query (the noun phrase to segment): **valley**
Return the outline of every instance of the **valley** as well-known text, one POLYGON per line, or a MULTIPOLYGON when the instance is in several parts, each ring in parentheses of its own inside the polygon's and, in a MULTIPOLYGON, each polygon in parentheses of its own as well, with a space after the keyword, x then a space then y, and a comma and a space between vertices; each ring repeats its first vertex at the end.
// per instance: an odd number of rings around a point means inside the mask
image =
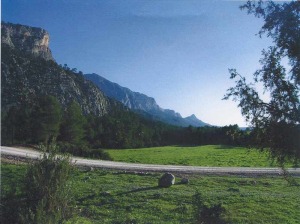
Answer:
POLYGON ((72 1, 27 1, 3 0, 3 18, 1 26, 1 180, 0 223, 6 224, 92 224, 96 223, 119 224, 189 224, 299 223, 300 211, 300 100, 299 95, 300 75, 300 4, 296 1, 279 3, 270 1, 249 1, 240 6, 234 1, 207 2, 203 1, 72 1), (262 20, 253 22, 237 9, 245 10, 262 20), (269 40, 257 41, 251 36, 255 29, 261 39, 264 34, 269 40))

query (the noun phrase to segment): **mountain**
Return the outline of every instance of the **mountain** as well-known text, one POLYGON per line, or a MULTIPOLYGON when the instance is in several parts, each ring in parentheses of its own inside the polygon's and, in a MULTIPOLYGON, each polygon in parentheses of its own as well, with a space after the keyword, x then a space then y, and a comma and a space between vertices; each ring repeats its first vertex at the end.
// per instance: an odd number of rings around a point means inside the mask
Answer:
POLYGON ((109 112, 112 102, 93 83, 85 79, 82 73, 77 73, 68 68, 63 67, 57 64, 53 59, 49 45, 50 38, 48 32, 43 29, 23 25, 19 25, 8 23, 1 23, 1 46, 2 50, 1 69, 1 92, 2 100, 1 105, 4 112, 9 110, 13 106, 17 106, 24 103, 31 105, 35 103, 38 97, 44 95, 51 95, 57 98, 64 109, 73 101, 77 102, 81 107, 82 111, 86 114, 93 114, 97 116, 101 116, 109 112))
POLYGON ((88 74, 84 76, 81 72, 78 72, 65 66, 58 65, 53 57, 49 46, 50 40, 50 35, 45 29, 16 24, 2 22, 1 27, 1 45, 2 51, 1 70, 1 92, 2 100, 1 104, 3 112, 7 111, 13 106, 17 106, 25 103, 31 105, 36 103, 39 96, 46 95, 51 95, 57 98, 64 109, 73 101, 77 102, 81 107, 84 114, 92 114, 97 116, 101 116, 108 113, 118 104, 115 100, 119 101, 127 107, 143 116, 151 119, 178 126, 204 126, 206 124, 195 117, 195 116, 184 118, 173 110, 163 109, 158 105, 154 99, 143 94, 132 91, 95 74, 88 74))
POLYGON ((144 94, 138 92, 134 92, 127 88, 121 86, 108 80, 97 74, 93 73, 94 74, 86 74, 84 77, 91 81, 99 87, 107 96, 112 98, 122 103, 130 109, 139 113, 146 117, 166 123, 173 125, 185 127, 189 126, 189 125, 197 127, 208 125, 199 119, 194 115, 184 118, 178 113, 173 110, 163 109, 156 103, 155 99, 144 94))
POLYGON ((6 23, 1 23, 1 43, 8 45, 11 48, 19 50, 28 53, 32 54, 34 56, 43 58, 46 60, 54 60, 52 56, 51 50, 49 48, 49 43, 50 37, 48 32, 43 29, 16 24, 6 23))
POLYGON ((185 118, 185 122, 186 120, 189 124, 190 125, 196 127, 207 126, 205 125, 209 126, 209 124, 205 123, 197 118, 193 113, 192 115, 185 118))

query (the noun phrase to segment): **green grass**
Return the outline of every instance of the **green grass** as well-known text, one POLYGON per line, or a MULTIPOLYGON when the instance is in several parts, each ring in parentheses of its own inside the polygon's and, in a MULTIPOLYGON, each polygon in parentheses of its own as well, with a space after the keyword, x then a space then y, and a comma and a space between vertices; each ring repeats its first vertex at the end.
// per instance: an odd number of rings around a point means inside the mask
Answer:
MULTIPOLYGON (((72 175, 72 185, 73 193, 76 203, 76 215, 67 223, 165 223, 194 223, 192 200, 196 192, 200 192, 206 204, 212 204, 221 203, 226 210, 225 215, 225 219, 229 223, 299 223, 300 212, 300 188, 296 186, 289 186, 287 182, 279 177, 265 177, 254 178, 226 176, 222 177, 216 176, 199 176, 197 175, 189 176, 190 184, 186 185, 176 184, 170 188, 157 188, 157 181, 161 174, 135 174, 117 171, 94 170, 89 172, 77 170, 72 175)), ((18 165, 2 164, 2 190, 1 195, 5 195, 11 183, 20 186, 21 177, 24 175, 26 166, 22 165, 18 165)), ((176 176, 176 183, 180 182, 181 175, 176 176)), ((296 182, 300 183, 300 179, 296 178, 296 182)))
POLYGON ((260 152, 254 149, 249 149, 241 147, 234 147, 218 145, 207 145, 205 146, 197 146, 191 147, 173 146, 159 147, 136 149, 110 150, 106 150, 112 158, 116 161, 135 163, 157 164, 174 165, 208 166, 221 167, 271 167, 277 165, 271 163, 266 152, 260 152))

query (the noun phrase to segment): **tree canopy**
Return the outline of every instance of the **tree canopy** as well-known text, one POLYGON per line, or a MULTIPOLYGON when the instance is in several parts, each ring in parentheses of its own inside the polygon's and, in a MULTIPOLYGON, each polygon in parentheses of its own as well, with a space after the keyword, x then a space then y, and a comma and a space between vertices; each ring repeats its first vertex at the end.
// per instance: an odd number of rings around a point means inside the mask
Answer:
POLYGON ((61 125, 61 134, 60 138, 64 141, 71 142, 69 143, 77 144, 81 143, 85 135, 84 126, 86 123, 86 119, 82 113, 82 111, 79 105, 74 101, 68 106, 68 107, 64 115, 64 119, 61 125))
POLYGON ((38 102, 36 106, 34 107, 32 117, 32 127, 33 137, 37 142, 42 141, 43 141, 47 144, 49 140, 56 139, 57 135, 59 134, 59 130, 61 119, 62 113, 61 106, 57 99, 55 97, 51 96, 43 96, 39 98, 38 97, 38 102))
POLYGON ((240 7, 243 10, 247 10, 248 14, 254 14, 256 17, 264 19, 264 24, 258 33, 261 38, 263 34, 273 40, 274 45, 262 50, 262 57, 260 60, 261 68, 255 71, 253 75, 253 83, 248 83, 245 77, 241 75, 234 69, 230 69, 231 79, 235 79, 236 85, 228 89, 224 99, 231 98, 236 101, 241 109, 242 114, 253 127, 256 141, 252 144, 262 148, 266 148, 270 149, 271 156, 276 159, 280 165, 284 165, 285 162, 290 159, 296 163, 300 158, 300 126, 299 128, 300 118, 299 87, 300 83, 300 3, 295 1, 282 3, 275 3, 271 1, 266 2, 262 1, 249 1, 240 7), (261 83, 263 87, 264 93, 269 94, 269 100, 263 100, 260 92, 256 90, 255 84, 261 83))

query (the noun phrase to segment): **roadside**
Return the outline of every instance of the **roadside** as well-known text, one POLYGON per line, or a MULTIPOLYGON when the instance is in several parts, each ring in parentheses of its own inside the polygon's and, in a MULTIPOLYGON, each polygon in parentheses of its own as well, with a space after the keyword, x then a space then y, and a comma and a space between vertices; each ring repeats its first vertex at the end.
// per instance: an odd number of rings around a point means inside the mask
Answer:
MULTIPOLYGON (((143 164, 138 164, 119 162, 87 159, 78 157, 72 157, 72 163, 79 167, 92 168, 100 168, 136 172, 169 172, 186 174, 221 175, 231 175, 254 176, 279 176, 284 174, 283 170, 279 168, 259 168, 237 167, 211 167, 189 166, 167 165, 143 164)), ((22 161, 30 159, 37 159, 40 157, 41 153, 37 151, 29 149, 1 146, 1 157, 15 160, 22 161)), ((286 170, 290 173, 290 175, 296 176, 300 176, 300 168, 290 168, 286 170)))

